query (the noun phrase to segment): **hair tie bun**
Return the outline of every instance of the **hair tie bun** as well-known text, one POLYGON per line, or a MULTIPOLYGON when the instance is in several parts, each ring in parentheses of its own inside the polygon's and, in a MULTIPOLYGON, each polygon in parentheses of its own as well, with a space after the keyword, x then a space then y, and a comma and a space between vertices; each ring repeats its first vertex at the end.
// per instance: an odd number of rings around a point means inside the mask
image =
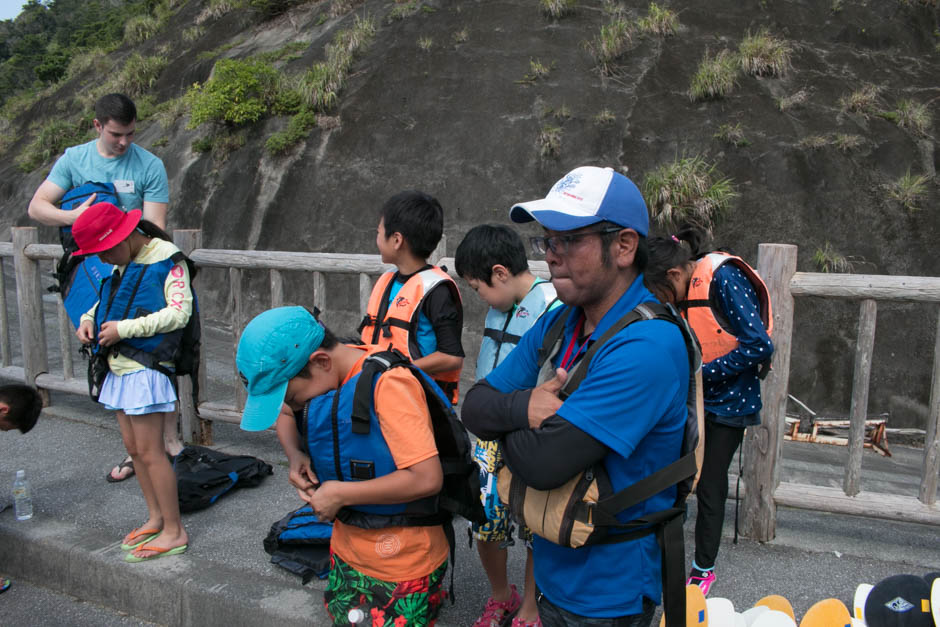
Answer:
POLYGON ((671 239, 676 243, 681 243, 679 239, 676 235, 671 235, 671 239))

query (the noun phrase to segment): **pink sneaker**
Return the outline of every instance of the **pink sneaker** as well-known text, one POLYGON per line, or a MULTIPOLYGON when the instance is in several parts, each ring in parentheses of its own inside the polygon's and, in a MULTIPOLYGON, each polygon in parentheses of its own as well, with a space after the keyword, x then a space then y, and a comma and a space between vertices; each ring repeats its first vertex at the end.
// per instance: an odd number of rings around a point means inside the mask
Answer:
POLYGON ((715 573, 714 569, 707 571, 703 571, 696 568, 692 568, 690 575, 685 585, 698 585, 702 591, 703 596, 707 596, 711 587, 717 579, 715 573))
POLYGON ((511 623, 511 627, 542 627, 542 624, 540 618, 538 618, 533 622, 527 622, 521 618, 515 617, 511 623))
POLYGON ((486 602, 483 613, 474 623, 472 627, 500 627, 513 616, 521 604, 521 599, 515 585, 511 585, 511 593, 510 597, 507 601, 497 602, 491 596, 486 602))

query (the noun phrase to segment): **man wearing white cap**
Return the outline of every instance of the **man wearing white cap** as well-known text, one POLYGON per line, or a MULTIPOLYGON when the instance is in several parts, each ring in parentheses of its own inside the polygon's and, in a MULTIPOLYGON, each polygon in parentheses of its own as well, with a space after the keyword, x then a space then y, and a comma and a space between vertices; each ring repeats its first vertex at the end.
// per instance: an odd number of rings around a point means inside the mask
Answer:
MULTIPOLYGON (((685 340, 676 324, 659 318, 629 325, 606 340, 590 361, 584 379, 564 401, 558 396, 570 370, 579 363, 594 341, 639 304, 659 302, 644 286, 642 273, 647 257, 648 212, 641 194, 631 180, 609 168, 579 167, 554 184, 546 198, 512 206, 509 217, 516 222, 538 221, 545 236, 531 238, 535 252, 544 252, 558 296, 567 306, 545 313, 502 364, 468 391, 461 417, 470 431, 485 439, 502 439, 507 466, 526 485, 543 491, 558 488, 589 467, 604 467, 615 492, 623 489, 678 460, 683 439, 690 369, 685 340), (561 316, 567 316, 558 351, 549 357, 555 377, 543 383, 539 377, 539 350, 547 332, 561 316)), ((544 626, 648 626, 662 594, 660 550, 653 535, 630 541, 571 548, 535 536, 533 549, 540 618, 544 626)), ((616 518, 624 522, 672 507, 677 492, 673 486, 621 512, 616 518)))

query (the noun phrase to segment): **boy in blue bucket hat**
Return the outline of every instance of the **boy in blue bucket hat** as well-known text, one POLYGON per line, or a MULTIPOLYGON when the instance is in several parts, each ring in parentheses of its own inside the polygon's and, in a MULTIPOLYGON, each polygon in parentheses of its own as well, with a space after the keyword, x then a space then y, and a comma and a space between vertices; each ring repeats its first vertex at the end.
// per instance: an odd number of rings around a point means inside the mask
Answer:
POLYGON ((369 619, 373 625, 433 624, 445 594, 441 587, 447 567, 448 543, 441 524, 409 525, 408 508, 440 493, 443 477, 424 389, 410 368, 390 368, 380 373, 372 383, 371 431, 357 440, 351 425, 354 393, 367 358, 381 347, 344 345, 304 307, 275 308, 258 315, 243 329, 235 361, 248 394, 240 426, 247 431, 259 431, 274 425, 289 462, 289 481, 322 521, 335 521, 331 541, 331 570, 323 601, 335 625, 349 625, 352 617, 369 619))

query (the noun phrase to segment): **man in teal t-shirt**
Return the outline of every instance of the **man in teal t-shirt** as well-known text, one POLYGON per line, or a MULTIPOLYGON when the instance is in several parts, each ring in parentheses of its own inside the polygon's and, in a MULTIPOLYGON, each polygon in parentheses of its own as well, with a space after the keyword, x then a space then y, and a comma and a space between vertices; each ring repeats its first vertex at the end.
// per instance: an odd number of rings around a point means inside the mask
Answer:
MULTIPOLYGON (((101 97, 95 104, 94 126, 98 136, 95 140, 68 148, 56 162, 48 176, 35 192, 28 208, 29 216, 42 224, 54 226, 71 226, 88 207, 97 201, 94 195, 73 210, 61 210, 57 205, 66 192, 87 182, 113 183, 123 210, 142 209, 143 218, 165 230, 169 195, 168 179, 163 162, 153 154, 133 143, 137 116, 136 105, 124 94, 112 93, 101 97)), ((167 412, 164 427, 164 437, 167 453, 172 456, 179 453, 183 446, 178 432, 176 412, 167 412)), ((107 479, 112 482, 125 480, 136 473, 129 456, 108 473, 107 479)))
POLYGON ((96 102, 94 124, 98 139, 69 148, 56 162, 47 178, 38 188, 29 204, 28 210, 30 217, 43 224, 55 226, 70 226, 86 208, 95 202, 93 197, 72 211, 63 211, 56 206, 66 192, 87 182, 109 182, 114 184, 123 210, 141 209, 144 218, 165 229, 169 190, 165 167, 159 158, 133 143, 136 124, 136 108, 133 102, 123 94, 104 95, 96 102))

